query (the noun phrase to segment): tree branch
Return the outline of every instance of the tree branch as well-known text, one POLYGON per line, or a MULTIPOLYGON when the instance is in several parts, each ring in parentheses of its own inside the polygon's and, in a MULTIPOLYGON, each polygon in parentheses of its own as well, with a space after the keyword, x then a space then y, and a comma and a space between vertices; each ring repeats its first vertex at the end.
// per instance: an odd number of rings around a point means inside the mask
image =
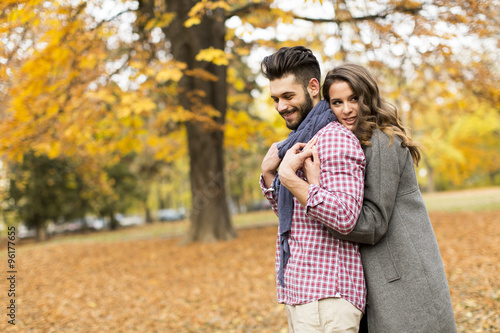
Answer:
POLYGON ((231 11, 226 13, 225 18, 226 19, 227 19, 233 16, 239 16, 243 14, 247 14, 251 12, 252 10, 269 8, 269 3, 264 2, 261 2, 257 3, 249 3, 244 6, 235 9, 231 11))
POLYGON ((8 53, 6 65, 8 65, 12 59, 19 49, 21 45, 24 41, 28 31, 27 32, 27 28, 23 28, 22 34, 20 35, 20 39, 16 45, 14 47, 10 53, 9 55, 8 53))
POLYGON ((358 17, 350 17, 346 19, 322 19, 306 17, 301 16, 297 15, 294 15, 294 18, 311 22, 318 23, 335 23, 339 24, 344 23, 353 23, 367 21, 373 21, 377 19, 384 19, 389 15, 393 14, 397 12, 400 13, 404 13, 413 15, 417 15, 419 11, 423 9, 423 6, 409 8, 402 6, 397 6, 392 10, 386 10, 377 14, 358 17))
POLYGON ((114 20, 118 17, 126 13, 130 12, 134 12, 136 11, 132 9, 128 9, 118 13, 112 17, 108 19, 100 21, 96 26, 90 29, 90 31, 93 31, 97 29, 105 23, 108 23, 114 20))

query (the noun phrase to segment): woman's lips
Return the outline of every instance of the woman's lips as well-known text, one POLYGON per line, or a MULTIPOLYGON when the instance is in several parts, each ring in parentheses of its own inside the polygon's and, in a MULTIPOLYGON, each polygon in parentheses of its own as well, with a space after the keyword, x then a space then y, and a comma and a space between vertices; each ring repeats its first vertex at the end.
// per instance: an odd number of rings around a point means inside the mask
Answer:
POLYGON ((356 119, 356 117, 352 117, 348 118, 345 118, 343 119, 345 123, 349 124, 350 125, 354 124, 354 123, 356 119))

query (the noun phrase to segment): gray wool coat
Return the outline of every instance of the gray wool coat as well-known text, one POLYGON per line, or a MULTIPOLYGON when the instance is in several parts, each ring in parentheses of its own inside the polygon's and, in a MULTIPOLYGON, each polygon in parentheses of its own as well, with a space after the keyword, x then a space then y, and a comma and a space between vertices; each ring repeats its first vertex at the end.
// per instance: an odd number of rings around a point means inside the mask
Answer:
POLYGON ((436 238, 417 181, 413 162, 409 149, 401 147, 400 139, 394 136, 394 141, 391 145, 389 136, 379 130, 374 130, 371 140, 372 145, 364 149, 367 162, 365 178, 365 191, 363 207, 355 229, 348 235, 342 235, 330 229, 335 237, 361 243, 360 250, 367 286, 367 305, 366 310, 368 329, 369 333, 442 333, 457 332, 448 284, 436 238))

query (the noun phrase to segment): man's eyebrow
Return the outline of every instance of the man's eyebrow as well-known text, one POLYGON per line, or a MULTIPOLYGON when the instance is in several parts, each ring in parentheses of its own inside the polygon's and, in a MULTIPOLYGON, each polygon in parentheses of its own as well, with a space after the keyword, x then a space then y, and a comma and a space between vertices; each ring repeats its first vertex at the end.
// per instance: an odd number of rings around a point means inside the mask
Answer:
POLYGON ((271 98, 275 98, 279 96, 282 96, 290 94, 295 94, 295 92, 293 91, 286 91, 282 93, 281 93, 276 96, 277 95, 271 95, 271 98))

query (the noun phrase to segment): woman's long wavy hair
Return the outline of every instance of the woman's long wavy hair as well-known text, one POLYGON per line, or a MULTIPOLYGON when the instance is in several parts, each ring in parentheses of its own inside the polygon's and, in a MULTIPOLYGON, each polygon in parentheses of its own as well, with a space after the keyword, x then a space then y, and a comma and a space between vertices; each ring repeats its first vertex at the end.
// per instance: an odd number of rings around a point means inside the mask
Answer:
POLYGON ((409 149, 414 162, 417 166, 421 156, 419 149, 419 144, 413 140, 407 132, 407 128, 403 124, 398 114, 398 110, 396 106, 384 100, 380 95, 379 89, 375 80, 368 71, 362 66, 350 63, 345 63, 330 70, 327 74, 322 88, 324 98, 329 102, 330 100, 329 91, 332 84, 339 81, 347 83, 358 98, 358 116, 354 127, 353 132, 363 145, 367 146, 371 145, 370 140, 374 129, 380 129, 391 137, 391 145, 395 134, 402 140, 401 146, 409 149))

